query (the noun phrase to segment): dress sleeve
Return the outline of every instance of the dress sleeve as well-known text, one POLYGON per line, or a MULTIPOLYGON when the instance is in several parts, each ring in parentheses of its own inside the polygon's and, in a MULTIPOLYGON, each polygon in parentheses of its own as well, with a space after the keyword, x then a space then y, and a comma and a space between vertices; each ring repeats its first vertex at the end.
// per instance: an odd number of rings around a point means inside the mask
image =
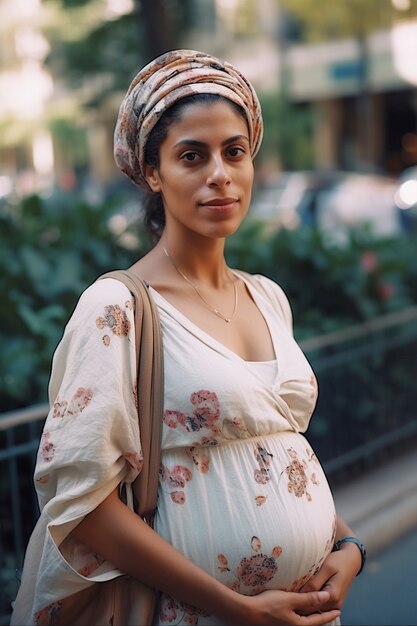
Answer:
POLYGON ((67 568, 66 579, 79 576, 97 580, 103 573, 106 578, 115 576, 114 567, 74 540, 70 533, 86 514, 92 511, 120 484, 131 484, 141 470, 142 460, 137 412, 136 387, 136 361, 133 299, 128 289, 119 281, 112 279, 103 279, 90 286, 81 296, 54 355, 49 388, 50 408, 41 438, 35 471, 35 481, 42 517, 46 524, 45 550, 42 558, 50 559, 50 563, 44 563, 45 571, 50 571, 52 561, 57 565, 56 575, 65 565, 59 559, 64 559, 67 568))
POLYGON ((136 385, 136 358, 133 297, 123 283, 113 279, 103 279, 88 287, 80 298, 54 354, 49 388, 50 408, 41 438, 34 476, 41 512, 27 548, 21 583, 14 607, 11 624, 49 624, 62 599, 98 582, 121 576, 121 571, 87 546, 76 540, 71 532, 84 516, 93 510, 119 485, 125 484, 127 495, 131 494, 131 484, 141 470, 142 460, 137 412, 136 385))

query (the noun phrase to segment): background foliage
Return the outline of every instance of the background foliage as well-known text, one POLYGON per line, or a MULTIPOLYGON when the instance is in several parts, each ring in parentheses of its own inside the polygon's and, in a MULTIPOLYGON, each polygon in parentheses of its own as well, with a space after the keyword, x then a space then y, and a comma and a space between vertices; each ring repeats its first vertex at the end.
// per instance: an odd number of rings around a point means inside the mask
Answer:
POLYGON ((282 94, 276 93, 260 94, 265 131, 258 157, 258 161, 266 160, 271 156, 279 159, 281 170, 310 169, 314 167, 313 142, 313 109, 310 104, 291 104, 282 94))
MULTIPOLYGON (((0 210, 0 264, 4 268, 0 278, 0 291, 8 296, 0 302, 1 323, 0 332, 0 411, 45 401, 52 354, 82 290, 103 272, 120 267, 127 267, 148 250, 150 242, 138 221, 140 198, 128 199, 119 193, 97 203, 88 201, 79 194, 59 193, 48 199, 32 196, 13 206, 4 205, 0 210), (126 215, 134 215, 126 228, 126 215)), ((299 230, 270 232, 259 222, 249 219, 227 243, 227 254, 230 265, 249 271, 265 274, 280 283, 290 298, 294 314, 295 330, 298 339, 309 337, 417 303, 417 270, 414 260, 416 241, 412 238, 375 239, 369 231, 352 234, 347 245, 334 245, 320 232, 306 228, 299 230)))
MULTIPOLYGON (((0 354, 0 410, 37 403, 46 399, 46 387, 52 353, 62 333, 64 325, 82 290, 104 271, 129 265, 132 255, 121 243, 119 235, 111 231, 108 221, 114 213, 114 201, 110 199, 100 204, 90 203, 73 194, 58 194, 46 200, 34 195, 25 199, 17 206, 4 207, 0 213, 0 263, 3 269, 0 279, 0 291, 8 296, 0 301, 0 313, 2 320, 0 339, 2 347, 0 354)), ((138 240, 136 254, 140 255, 142 242, 138 240)))
POLYGON ((229 258, 233 265, 244 268, 252 272, 260 272, 274 279, 285 289, 293 307, 297 338, 302 339, 366 320, 417 303, 417 268, 414 259, 415 237, 403 237, 381 238, 373 235, 370 230, 352 231, 345 245, 336 244, 318 230, 306 227, 296 230, 280 230, 271 233, 260 223, 249 221, 243 229, 229 241, 229 258))

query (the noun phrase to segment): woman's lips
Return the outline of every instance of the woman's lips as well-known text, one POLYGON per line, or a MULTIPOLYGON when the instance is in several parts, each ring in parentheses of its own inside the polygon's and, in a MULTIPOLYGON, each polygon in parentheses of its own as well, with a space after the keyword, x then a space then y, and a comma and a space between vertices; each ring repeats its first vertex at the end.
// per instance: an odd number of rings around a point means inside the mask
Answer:
POLYGON ((237 198, 228 197, 226 198, 213 198, 201 204, 204 207, 220 213, 225 213, 230 211, 234 209, 238 201, 237 198))

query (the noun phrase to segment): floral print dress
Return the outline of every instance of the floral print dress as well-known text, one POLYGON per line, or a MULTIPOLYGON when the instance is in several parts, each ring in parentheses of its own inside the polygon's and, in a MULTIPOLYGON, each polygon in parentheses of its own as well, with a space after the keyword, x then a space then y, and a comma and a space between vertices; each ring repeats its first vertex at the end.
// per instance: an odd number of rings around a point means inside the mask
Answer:
MULTIPOLYGON (((260 364, 249 363, 201 330, 151 287, 160 315, 163 335, 165 387, 162 450, 156 530, 194 562, 237 592, 253 595, 267 589, 298 590, 320 567, 333 545, 335 529, 335 508, 327 480, 310 444, 302 434, 307 429, 317 398, 317 384, 310 365, 293 338, 290 306, 280 287, 267 278, 236 272, 244 282, 268 324, 277 360, 260 364)), ((136 412, 135 351, 132 299, 125 286, 112 279, 105 279, 90 286, 81 297, 54 356, 50 387, 51 408, 42 436, 35 476, 42 513, 27 550, 29 555, 11 624, 50 624, 62 598, 95 581, 106 580, 121 573, 110 564, 68 535, 83 516, 96 507, 120 482, 131 483, 140 471, 142 461, 136 412)), ((219 625, 217 618, 162 593, 154 624, 178 624, 219 625)))

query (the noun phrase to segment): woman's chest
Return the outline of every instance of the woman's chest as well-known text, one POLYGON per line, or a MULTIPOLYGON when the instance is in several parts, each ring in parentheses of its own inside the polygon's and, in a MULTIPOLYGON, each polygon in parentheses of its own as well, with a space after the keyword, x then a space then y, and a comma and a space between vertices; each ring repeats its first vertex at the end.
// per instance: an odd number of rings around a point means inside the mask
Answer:
MULTIPOLYGON (((316 394, 315 381, 310 365, 301 352, 289 346, 282 354, 282 358, 269 365, 276 370, 265 377, 262 369, 242 360, 219 344, 209 343, 188 337, 178 332, 164 335, 164 421, 163 448, 187 446, 216 445, 235 439, 247 438, 285 430, 303 430, 310 417, 314 407, 316 394)), ((285 349, 285 340, 279 342, 285 349)))

